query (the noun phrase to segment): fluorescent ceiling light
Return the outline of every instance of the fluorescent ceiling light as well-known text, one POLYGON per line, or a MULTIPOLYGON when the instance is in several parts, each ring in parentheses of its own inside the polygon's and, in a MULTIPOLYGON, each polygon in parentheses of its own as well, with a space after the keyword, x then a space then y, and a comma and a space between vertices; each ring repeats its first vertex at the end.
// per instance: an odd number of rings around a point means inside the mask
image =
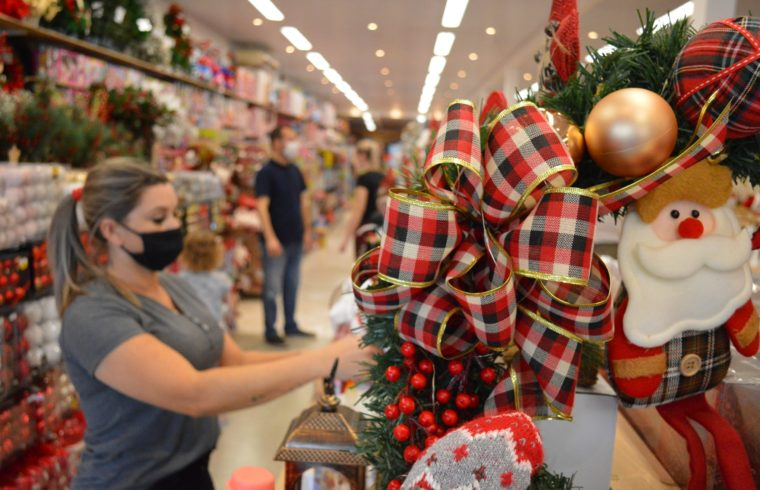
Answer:
POLYGON ((309 52, 306 56, 307 60, 309 60, 318 70, 323 71, 329 69, 329 64, 326 60, 320 53, 316 52, 309 52))
POLYGON ((332 83, 337 85, 341 80, 342 82, 342 78, 340 75, 335 69, 331 68, 329 68, 323 72, 324 76, 332 83))
POLYGON ((446 58, 439 56, 433 56, 430 61, 428 69, 428 72, 439 75, 443 72, 446 64, 446 58))
POLYGON ((341 82, 336 83, 336 85, 335 85, 338 89, 339 90, 345 94, 347 92, 351 90, 351 86, 344 80, 339 81, 341 82))
MULTIPOLYGON (((669 24, 671 24, 679 20, 687 18, 693 15, 695 6, 693 1, 689 1, 661 16, 655 19, 654 24, 654 30, 656 31, 669 24)), ((643 28, 639 27, 636 31, 639 36, 643 33, 643 28)))
POLYGON ((418 114, 418 116, 416 118, 417 122, 421 124, 425 123, 427 119, 425 115, 423 114, 418 114))
POLYGON ((441 77, 439 75, 432 73, 428 73, 425 79, 424 86, 437 87, 441 77))
POLYGON ((271 0, 249 0, 249 3, 255 7, 265 18, 271 21, 280 21, 284 20, 284 15, 275 5, 271 0))
MULTIPOLYGON (((611 45, 608 44, 603 46, 595 52, 599 55, 603 56, 611 53, 615 51, 617 48, 611 45)), ((594 60, 590 54, 585 56, 585 58, 584 58, 586 62, 590 63, 594 60)))
POLYGON ((425 114, 429 111, 430 107, 430 102, 425 102, 424 104, 421 100, 420 102, 417 109, 419 113, 424 114, 425 114))
POLYGON ((367 130, 367 131, 372 132, 376 131, 377 128, 374 122, 375 121, 369 121, 369 123, 365 122, 365 126, 367 130))
POLYGON ((299 50, 304 51, 308 51, 312 49, 312 44, 308 40, 297 28, 290 26, 285 26, 280 29, 282 34, 293 46, 299 50))
POLYGON ((446 6, 445 6, 441 22, 443 27, 448 28, 456 28, 460 25, 468 4, 468 0, 447 0, 446 6))
POLYGON ((437 56, 448 56, 452 48, 453 44, 455 40, 455 34, 450 32, 440 32, 437 36, 434 47, 434 54, 437 56))
POLYGON ((152 23, 150 19, 144 18, 139 18, 141 19, 137 19, 136 24, 140 32, 148 32, 152 31, 153 27, 152 23))

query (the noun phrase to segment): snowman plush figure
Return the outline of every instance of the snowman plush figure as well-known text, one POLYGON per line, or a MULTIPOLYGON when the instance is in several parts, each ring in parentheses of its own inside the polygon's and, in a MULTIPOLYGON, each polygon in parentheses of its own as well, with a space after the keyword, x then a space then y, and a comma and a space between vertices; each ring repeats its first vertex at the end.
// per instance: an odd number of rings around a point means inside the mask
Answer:
POLYGON ((624 289, 617 301, 615 335, 608 347, 608 366, 612 381, 623 405, 631 407, 656 406, 659 413, 686 441, 690 459, 690 490, 706 488, 705 451, 691 421, 703 426, 713 437, 721 473, 728 489, 754 488, 749 462, 739 434, 707 403, 704 392, 719 384, 727 373, 731 356, 731 343, 743 356, 752 356, 759 350, 758 315, 751 301, 752 279, 749 264, 752 240, 747 230, 742 230, 727 202, 732 188, 730 168, 703 161, 675 176, 638 201, 625 217, 618 255, 624 289))

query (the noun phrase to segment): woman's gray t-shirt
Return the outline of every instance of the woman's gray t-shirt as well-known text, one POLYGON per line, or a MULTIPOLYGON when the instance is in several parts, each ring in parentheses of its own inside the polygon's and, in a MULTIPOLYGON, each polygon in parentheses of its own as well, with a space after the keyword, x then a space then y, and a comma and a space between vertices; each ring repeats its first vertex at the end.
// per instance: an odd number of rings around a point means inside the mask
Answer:
POLYGON ((141 307, 137 307, 122 297, 104 280, 96 280, 88 286, 84 295, 77 297, 64 313, 61 344, 69 375, 80 396, 82 409, 86 418, 85 449, 72 490, 96 489, 143 489, 190 464, 213 449, 220 434, 217 417, 193 418, 147 404, 122 394, 96 379, 94 374, 101 361, 120 344, 137 335, 149 333, 185 357, 196 369, 203 370, 219 366, 224 340, 222 327, 188 285, 179 278, 161 274, 161 282, 181 314, 170 310, 154 300, 139 296, 141 307))

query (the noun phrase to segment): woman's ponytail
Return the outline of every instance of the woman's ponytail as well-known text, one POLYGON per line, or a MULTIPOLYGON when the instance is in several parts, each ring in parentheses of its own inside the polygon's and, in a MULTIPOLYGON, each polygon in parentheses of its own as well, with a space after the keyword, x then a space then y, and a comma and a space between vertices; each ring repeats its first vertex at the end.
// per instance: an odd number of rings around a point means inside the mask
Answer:
POLYGON ((97 269, 89 257, 81 240, 81 236, 77 208, 77 200, 71 195, 67 195, 59 204, 54 214, 48 235, 48 259, 52 267, 54 278, 54 292, 59 312, 62 314, 77 294, 81 293, 83 284, 97 275, 97 269))

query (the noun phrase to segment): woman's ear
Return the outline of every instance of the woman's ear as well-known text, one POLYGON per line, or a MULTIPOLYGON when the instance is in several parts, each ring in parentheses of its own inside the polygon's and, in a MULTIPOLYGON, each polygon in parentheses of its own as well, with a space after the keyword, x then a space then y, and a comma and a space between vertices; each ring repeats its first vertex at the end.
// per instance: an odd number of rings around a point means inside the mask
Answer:
POLYGON ((121 236, 120 229, 117 222, 110 218, 104 218, 99 224, 99 231, 104 240, 109 244, 119 247, 124 244, 121 236))

